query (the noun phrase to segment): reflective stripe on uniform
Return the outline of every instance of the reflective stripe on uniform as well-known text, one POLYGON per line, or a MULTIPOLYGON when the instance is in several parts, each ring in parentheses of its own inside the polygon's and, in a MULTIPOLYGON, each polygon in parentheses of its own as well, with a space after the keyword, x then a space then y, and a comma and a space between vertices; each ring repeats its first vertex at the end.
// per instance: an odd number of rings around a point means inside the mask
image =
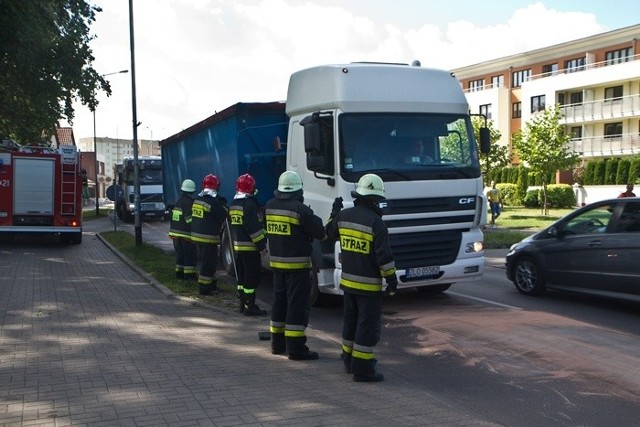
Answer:
POLYGON ((192 234, 183 232, 177 231, 170 231, 167 235, 171 238, 180 238, 188 240, 191 240, 191 235, 192 234))
POLYGON ((253 242, 253 243, 257 243, 264 239, 265 237, 265 233, 263 229, 261 229, 257 231, 249 236, 253 242))
POLYGON ((306 336, 305 333, 306 326, 302 325, 296 325, 286 324, 285 327, 285 338, 302 338, 306 336))
POLYGON ((192 230, 191 236, 191 240, 196 243, 200 243, 219 244, 221 241, 219 236, 216 236, 210 235, 194 232, 192 230))
POLYGON ((359 236, 364 236, 366 235, 371 236, 369 240, 373 240, 373 231, 372 227, 352 222, 346 221, 339 221, 337 225, 338 225, 339 233, 342 235, 343 231, 349 233, 355 233, 349 235, 356 237, 365 238, 359 236), (355 234, 359 232, 361 234, 355 234))
POLYGON ((271 320, 270 323, 270 332, 273 333, 284 333, 285 331, 285 323, 283 322, 278 322, 271 320))
POLYGON ((343 271, 340 280, 340 284, 346 287, 359 290, 374 292, 382 290, 382 279, 380 278, 363 276, 350 274, 343 271))
POLYGON ((387 277, 390 276, 396 272, 395 263, 396 262, 392 261, 388 263, 381 266, 380 267, 380 272, 383 277, 387 277))
POLYGON ((270 266, 274 268, 287 269, 300 269, 311 268, 311 261, 310 257, 282 257, 270 256, 270 266))
POLYGON ((374 359, 373 348, 374 347, 368 346, 364 346, 356 344, 354 344, 352 352, 352 357, 366 360, 370 360, 374 359))
POLYGON ((250 242, 234 241, 233 243, 233 247, 235 251, 240 251, 247 252, 254 251, 254 252, 258 251, 258 250, 254 243, 250 242))

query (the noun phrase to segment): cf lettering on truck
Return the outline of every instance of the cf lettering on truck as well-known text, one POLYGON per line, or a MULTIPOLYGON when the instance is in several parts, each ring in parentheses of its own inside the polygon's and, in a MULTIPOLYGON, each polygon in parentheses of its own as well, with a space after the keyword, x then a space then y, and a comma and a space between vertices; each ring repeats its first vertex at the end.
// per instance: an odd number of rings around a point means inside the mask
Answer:
MULTIPOLYGON (((283 170, 297 171, 304 183, 305 202, 322 218, 328 219, 334 199, 342 196, 347 208, 351 190, 364 174, 373 173, 381 177, 385 184, 387 202, 383 217, 388 229, 391 248, 395 259, 400 289, 414 287, 423 292, 436 293, 444 291, 456 282, 478 280, 484 271, 483 233, 480 227, 486 223, 486 205, 478 153, 489 151, 488 129, 481 129, 480 148, 476 142, 466 100, 459 82, 450 72, 411 65, 376 63, 349 63, 314 67, 296 72, 290 76, 286 103, 249 104, 238 103, 161 142, 165 174, 165 198, 169 200, 176 195, 169 194, 182 176, 215 173, 225 183, 242 173, 252 173, 261 185, 259 196, 268 197, 277 186, 277 178, 283 170), (210 159, 206 165, 199 159, 210 159)), ((323 294, 340 294, 340 250, 370 251, 369 242, 364 236, 348 236, 335 243, 314 241, 312 302, 319 302, 323 294)), ((223 262, 230 265, 230 255, 223 244, 223 262)), ((286 226, 273 223, 275 232, 286 232, 286 226)))

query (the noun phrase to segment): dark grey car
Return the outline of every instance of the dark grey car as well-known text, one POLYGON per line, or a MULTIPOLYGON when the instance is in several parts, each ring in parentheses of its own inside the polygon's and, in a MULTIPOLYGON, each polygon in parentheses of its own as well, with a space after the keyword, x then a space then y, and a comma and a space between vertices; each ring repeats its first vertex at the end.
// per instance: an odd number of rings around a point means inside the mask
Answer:
POLYGON ((560 219, 550 226, 512 246, 506 258, 506 274, 520 292, 529 295, 540 295, 548 288, 571 290, 640 301, 640 197, 603 200, 583 207, 560 219))

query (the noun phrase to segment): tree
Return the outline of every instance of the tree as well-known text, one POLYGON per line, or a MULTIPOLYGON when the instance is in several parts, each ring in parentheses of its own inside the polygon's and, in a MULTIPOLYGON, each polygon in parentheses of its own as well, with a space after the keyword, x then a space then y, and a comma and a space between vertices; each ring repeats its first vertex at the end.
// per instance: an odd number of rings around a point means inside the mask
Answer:
POLYGON ((569 143, 571 136, 565 133, 564 126, 560 124, 561 113, 559 107, 555 105, 534 116, 530 121, 525 124, 525 129, 515 134, 513 138, 513 144, 519 156, 529 169, 529 174, 541 178, 543 198, 543 213, 548 215, 547 183, 549 179, 556 171, 570 168, 578 162, 580 156, 570 149, 569 143))
MULTIPOLYGON (((511 156, 507 147, 496 143, 501 139, 501 134, 499 130, 493 128, 493 120, 487 120, 487 128, 489 129, 490 135, 491 151, 487 154, 481 154, 480 159, 481 169, 486 180, 490 175, 491 171, 508 166, 511 162, 511 156)), ((472 124, 476 141, 479 141, 480 128, 484 126, 485 122, 483 118, 479 117, 472 117, 472 124)))
POLYGON ((109 83, 91 66, 94 58, 88 43, 95 37, 89 34, 89 27, 95 20, 95 14, 102 10, 84 0, 41 0, 35 1, 13 0, 0 0, 0 137, 11 138, 24 144, 48 141, 60 120, 65 119, 71 123, 74 117, 73 101, 78 100, 92 110, 97 107, 96 92, 103 89, 109 97, 111 93, 109 83))

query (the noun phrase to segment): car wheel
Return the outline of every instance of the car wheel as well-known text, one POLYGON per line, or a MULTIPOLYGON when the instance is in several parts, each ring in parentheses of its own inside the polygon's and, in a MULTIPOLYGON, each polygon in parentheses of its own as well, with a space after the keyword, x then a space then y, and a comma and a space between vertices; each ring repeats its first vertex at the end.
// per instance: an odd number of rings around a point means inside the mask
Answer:
POLYGON ((541 295, 545 290, 544 277, 541 269, 536 261, 532 257, 523 257, 515 261, 514 267, 513 282, 519 292, 528 295, 541 295))

